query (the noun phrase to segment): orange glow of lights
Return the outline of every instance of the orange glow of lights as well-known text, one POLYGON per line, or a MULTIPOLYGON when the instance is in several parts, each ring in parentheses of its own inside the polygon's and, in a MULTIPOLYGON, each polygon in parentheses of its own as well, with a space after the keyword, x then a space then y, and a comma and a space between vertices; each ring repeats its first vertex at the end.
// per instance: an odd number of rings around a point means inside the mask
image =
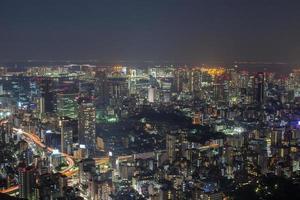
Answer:
POLYGON ((213 68, 207 67, 202 67, 201 70, 203 72, 205 72, 212 76, 220 76, 224 74, 225 73, 225 69, 221 67, 211 67, 213 68))

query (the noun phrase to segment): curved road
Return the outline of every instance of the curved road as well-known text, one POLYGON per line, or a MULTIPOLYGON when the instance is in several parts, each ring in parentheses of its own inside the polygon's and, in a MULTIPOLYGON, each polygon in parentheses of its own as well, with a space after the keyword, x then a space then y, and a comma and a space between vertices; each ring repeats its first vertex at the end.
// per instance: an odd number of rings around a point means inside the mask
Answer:
MULTIPOLYGON (((18 132, 22 134, 26 137, 31 139, 33 142, 41 148, 46 148, 46 145, 41 142, 40 138, 36 135, 29 133, 19 129, 13 128, 13 130, 18 132)), ((69 172, 73 167, 75 164, 74 160, 73 160, 72 156, 69 155, 64 153, 61 153, 65 158, 68 164, 68 167, 60 172, 60 173, 64 174, 69 172)), ((47 151, 51 153, 52 153, 54 149, 49 147, 47 147, 47 151)))
MULTIPOLYGON (((60 172, 61 173, 67 176, 71 176, 78 172, 76 171, 78 170, 72 171, 71 171, 75 163, 72 157, 73 156, 67 155, 69 154, 62 153, 62 156, 64 156, 68 164, 68 167, 60 172)), ((12 130, 22 134, 26 137, 30 139, 37 145, 41 148, 46 148, 46 146, 43 144, 38 136, 24 131, 20 129, 14 128, 12 130)), ((19 186, 13 186, 1 191, 0 192, 3 193, 9 193, 17 191, 19 188, 19 186)), ((48 147, 47 146, 47 151, 51 153, 54 149, 48 147)))
MULTIPOLYGON (((51 153, 55 149, 48 147, 46 147, 46 145, 42 143, 40 138, 37 135, 26 132, 20 129, 14 128, 13 127, 13 131, 23 134, 26 137, 30 139, 37 145, 41 148, 47 148, 47 151, 51 153)), ((61 173, 64 175, 69 177, 75 175, 78 171, 78 169, 72 170, 75 164, 75 163, 72 156, 69 155, 64 153, 61 153, 65 158, 68 164, 68 167, 60 172, 61 173)), ((100 165, 102 164, 106 164, 109 162, 109 158, 108 157, 105 157, 101 158, 94 158, 96 162, 96 164, 100 165)), ((19 186, 13 186, 1 191, 0 192, 3 193, 9 193, 16 192, 19 188, 19 186)))

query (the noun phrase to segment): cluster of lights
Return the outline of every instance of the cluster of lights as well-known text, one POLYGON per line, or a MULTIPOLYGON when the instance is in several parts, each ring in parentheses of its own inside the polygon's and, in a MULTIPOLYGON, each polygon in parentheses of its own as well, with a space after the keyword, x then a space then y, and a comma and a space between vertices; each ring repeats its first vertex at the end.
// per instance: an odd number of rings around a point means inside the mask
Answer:
POLYGON ((214 68, 208 68, 204 67, 200 69, 202 70, 200 71, 205 72, 212 76, 220 76, 224 74, 225 73, 225 69, 220 67, 216 68, 218 67, 214 68))
POLYGON ((10 116, 11 114, 12 113, 8 111, 6 112, 0 112, 0 118, 5 118, 10 116))

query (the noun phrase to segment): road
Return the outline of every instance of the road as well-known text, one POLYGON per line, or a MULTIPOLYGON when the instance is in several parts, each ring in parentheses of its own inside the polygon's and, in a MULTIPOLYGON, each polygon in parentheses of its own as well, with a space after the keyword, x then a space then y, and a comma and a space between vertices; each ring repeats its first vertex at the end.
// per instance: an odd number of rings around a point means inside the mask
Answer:
MULTIPOLYGON (((48 153, 52 153, 54 149, 49 147, 45 147, 47 146, 41 142, 40 138, 36 135, 26 132, 20 129, 14 128, 13 127, 13 131, 18 132, 16 133, 22 134, 27 138, 31 139, 35 144, 41 148, 47 148, 48 153)), ((60 172, 61 173, 64 175, 69 176, 71 176, 77 173, 78 170, 72 170, 75 164, 74 160, 73 160, 72 156, 68 155, 69 154, 62 153, 62 156, 64 156, 68 165, 68 167, 60 172)), ((1 191, 0 192, 3 193, 11 193, 17 191, 19 188, 19 186, 13 186, 1 191)))
MULTIPOLYGON (((13 132, 14 131, 25 136, 27 138, 31 140, 38 146, 43 149, 47 148, 48 153, 52 153, 54 149, 49 147, 46 147, 46 145, 42 143, 41 139, 36 135, 22 130, 21 129, 13 128, 13 132)), ((68 177, 70 177, 78 173, 78 169, 74 169, 75 163, 73 157, 67 154, 63 153, 62 154, 68 163, 68 167, 61 171, 59 172, 68 177)), ((108 157, 105 157, 101 158, 94 158, 96 162, 97 165, 107 164, 109 162, 109 158, 108 157)), ((10 193, 15 192, 20 188, 17 186, 13 186, 4 190, 0 191, 2 193, 10 193)))
MULTIPOLYGON (((50 153, 52 153, 54 149, 49 147, 46 147, 46 145, 42 143, 40 139, 37 135, 29 133, 19 129, 13 128, 13 130, 18 132, 18 133, 22 134, 26 137, 31 139, 35 144, 41 148, 47 148, 47 151, 50 153)), ((72 168, 74 167, 75 163, 72 157, 72 156, 69 155, 64 153, 61 153, 64 158, 65 156, 66 162, 67 160, 68 167, 60 172, 60 173, 65 174, 71 171, 72 168)))
POLYGON ((6 189, 0 191, 2 193, 6 193, 6 194, 14 192, 16 192, 19 188, 18 184, 17 186, 13 186, 6 189))

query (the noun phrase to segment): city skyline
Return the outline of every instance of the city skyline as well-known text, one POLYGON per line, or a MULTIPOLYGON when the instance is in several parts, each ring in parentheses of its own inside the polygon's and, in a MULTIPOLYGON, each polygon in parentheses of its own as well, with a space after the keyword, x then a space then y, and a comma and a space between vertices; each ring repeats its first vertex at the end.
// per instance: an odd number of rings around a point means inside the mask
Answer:
POLYGON ((300 199, 300 25, 300 0, 42 0, 0 0, 0 199, 23 200, 269 200, 300 199))

